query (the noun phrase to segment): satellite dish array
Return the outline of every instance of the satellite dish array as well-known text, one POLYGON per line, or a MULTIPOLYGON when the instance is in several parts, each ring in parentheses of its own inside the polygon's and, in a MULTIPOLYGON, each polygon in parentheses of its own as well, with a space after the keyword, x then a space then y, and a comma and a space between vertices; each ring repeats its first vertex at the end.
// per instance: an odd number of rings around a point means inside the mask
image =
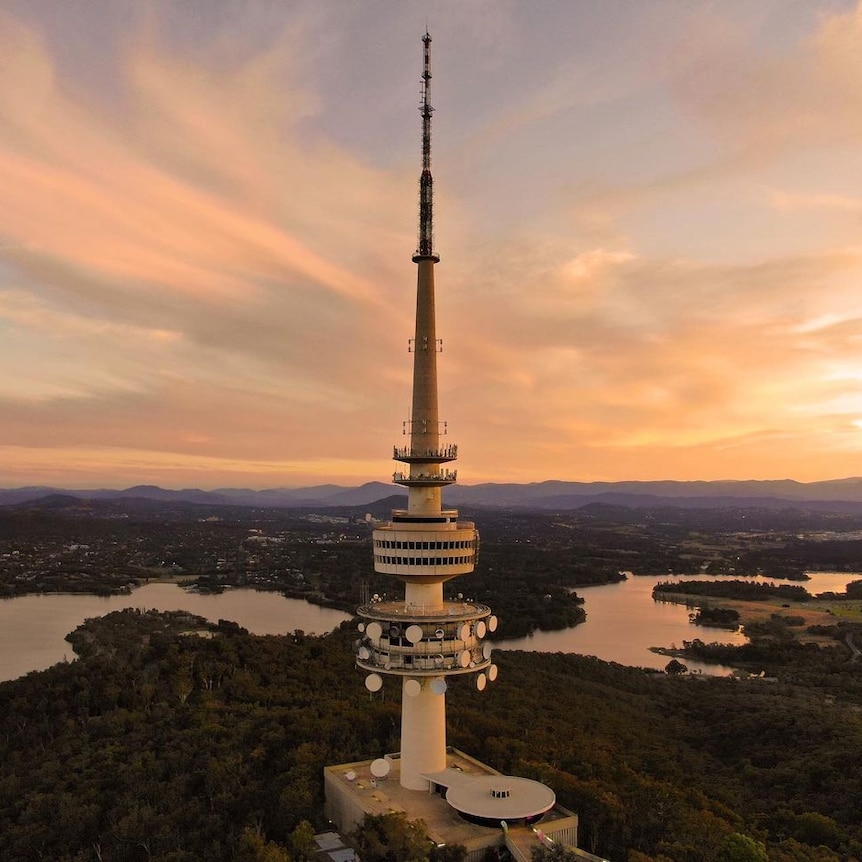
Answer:
MULTIPOLYGON (((487 620, 480 620, 472 624, 468 622, 462 623, 455 632, 457 639, 466 643, 474 636, 479 639, 497 630, 498 618, 492 614, 487 620)), ((422 626, 414 623, 409 625, 405 629, 397 623, 390 623, 387 633, 391 639, 404 638, 414 646, 420 643, 425 635, 422 626)), ((371 641, 379 640, 384 635, 384 628, 377 620, 367 624, 360 622, 357 629, 371 641)), ((477 665, 471 649, 464 649, 454 654, 455 666, 463 670, 468 670, 477 665)), ((492 664, 483 672, 477 674, 475 683, 478 690, 483 691, 489 681, 495 681, 498 675, 498 667, 492 664)), ((404 693, 409 697, 417 697, 422 691, 422 682, 418 679, 410 678, 404 681, 404 693)), ((377 692, 383 687, 383 679, 379 673, 370 673, 365 680, 365 685, 369 692, 377 692)), ((436 695, 443 695, 448 687, 444 679, 436 676, 429 683, 429 690, 436 695)), ((363 644, 357 649, 357 656, 360 661, 368 661, 372 656, 372 650, 363 644)), ((490 659, 492 652, 492 645, 486 641, 482 646, 482 657, 486 662, 490 659)), ((434 666, 442 669, 445 659, 442 653, 433 657, 434 666)), ((442 642, 447 636, 443 628, 437 628, 432 636, 442 642)), ((391 663, 385 663, 385 670, 391 669, 391 663)))

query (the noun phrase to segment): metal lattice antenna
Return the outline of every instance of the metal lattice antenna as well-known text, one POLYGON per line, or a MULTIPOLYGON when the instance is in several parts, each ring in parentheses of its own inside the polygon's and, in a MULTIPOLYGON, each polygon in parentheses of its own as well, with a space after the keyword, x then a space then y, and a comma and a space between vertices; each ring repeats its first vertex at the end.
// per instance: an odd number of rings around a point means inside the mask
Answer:
POLYGON ((422 172, 420 178, 420 196, 418 246, 415 258, 438 258, 433 249, 433 180, 431 172, 431 117, 434 110, 430 103, 430 83, 431 79, 430 62, 430 49, 431 37, 427 30, 422 38, 424 45, 424 54, 423 73, 421 83, 421 99, 420 110, 422 114, 422 172))

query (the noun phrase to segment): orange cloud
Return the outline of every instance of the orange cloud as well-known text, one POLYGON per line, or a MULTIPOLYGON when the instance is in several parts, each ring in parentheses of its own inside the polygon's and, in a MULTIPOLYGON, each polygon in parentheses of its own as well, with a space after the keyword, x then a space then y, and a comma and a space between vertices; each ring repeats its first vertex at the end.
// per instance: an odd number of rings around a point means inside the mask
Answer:
MULTIPOLYGON (((546 28, 510 8, 484 37, 492 59, 476 66, 463 34, 481 32, 482 13, 464 7, 451 27, 448 51, 462 78, 442 90, 465 128, 442 124, 438 210, 443 261, 438 269, 442 411, 464 454, 464 477, 502 479, 841 475, 841 460, 859 447, 859 279, 857 154, 860 11, 818 18, 803 37, 772 44, 760 10, 731 15, 718 8, 668 18, 658 6, 639 11, 619 34, 596 8, 597 45, 575 55, 546 28)), ((386 457, 409 403, 416 153, 403 154, 385 125, 396 89, 373 58, 363 15, 338 18, 323 8, 292 16, 257 42, 211 21, 210 43, 165 36, 166 9, 157 4, 105 54, 110 96, 73 79, 47 21, 25 25, 5 12, 0 23, 0 439, 16 477, 66 470, 165 483, 203 484, 194 475, 221 476, 217 483, 292 484, 319 477, 383 478, 390 472, 386 457), (356 69, 385 83, 375 106, 355 103, 356 69)), ((412 25, 409 12, 392 5, 392 22, 374 19, 380 41, 412 25)), ((581 7, 551 4, 556 32, 583 22, 581 7)))

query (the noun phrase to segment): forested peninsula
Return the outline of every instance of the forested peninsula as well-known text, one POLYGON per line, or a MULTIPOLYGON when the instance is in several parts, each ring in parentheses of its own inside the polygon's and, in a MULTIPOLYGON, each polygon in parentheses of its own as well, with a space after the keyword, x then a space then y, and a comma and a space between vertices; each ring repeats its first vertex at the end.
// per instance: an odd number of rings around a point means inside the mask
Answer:
MULTIPOLYGON (((393 689, 370 696, 353 667, 350 623, 326 637, 250 635, 229 622, 213 626, 187 615, 123 611, 87 623, 71 638, 81 658, 0 686, 0 858, 14 860, 192 862, 196 860, 301 859, 309 827, 322 827, 322 766, 397 751, 399 696, 393 689)), ((727 836, 739 832, 767 845, 772 862, 857 859, 862 851, 862 727, 859 670, 836 645, 819 678, 775 682, 667 675, 627 668, 573 655, 495 652, 501 679, 480 696, 468 685, 452 685, 448 741, 504 771, 539 778, 554 788, 561 803, 581 813, 581 845, 617 862, 714 862, 727 836)))

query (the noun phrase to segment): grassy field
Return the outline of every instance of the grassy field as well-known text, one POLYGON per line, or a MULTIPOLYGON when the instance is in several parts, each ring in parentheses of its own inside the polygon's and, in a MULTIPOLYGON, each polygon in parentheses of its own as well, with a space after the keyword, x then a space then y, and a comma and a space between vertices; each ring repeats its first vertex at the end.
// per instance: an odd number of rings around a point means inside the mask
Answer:
MULTIPOLYGON (((680 593, 662 593, 662 600, 703 607, 723 607, 735 609, 740 614, 740 624, 768 621, 773 615, 799 617, 804 618, 804 624, 790 628, 801 643, 832 644, 832 639, 826 636, 813 634, 807 631, 809 626, 831 626, 840 621, 849 622, 862 622, 862 600, 832 599, 815 599, 805 602, 797 602, 780 599, 762 601, 747 601, 725 598, 693 596, 680 593)), ((709 641, 709 637, 700 636, 702 640, 709 641)), ((699 627, 708 631, 711 627, 699 627)))

